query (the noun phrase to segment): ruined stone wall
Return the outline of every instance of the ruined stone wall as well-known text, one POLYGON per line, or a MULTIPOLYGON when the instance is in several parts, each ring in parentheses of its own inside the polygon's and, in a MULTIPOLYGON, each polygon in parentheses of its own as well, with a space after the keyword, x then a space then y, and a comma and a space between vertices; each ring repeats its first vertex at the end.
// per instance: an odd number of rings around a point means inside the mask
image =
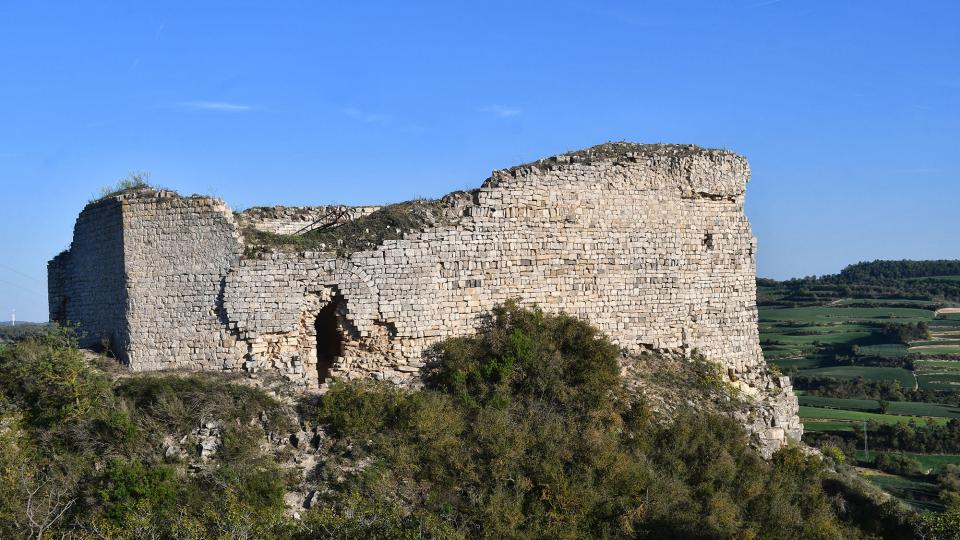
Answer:
MULTIPOLYGON (((399 384, 415 384, 428 347, 443 339, 475 332, 493 306, 509 300, 575 315, 597 326, 626 350, 698 351, 724 367, 727 378, 757 404, 743 420, 769 449, 801 434, 796 401, 787 379, 771 377, 760 354, 755 299, 755 241, 742 207, 750 169, 745 159, 733 153, 692 147, 614 143, 494 173, 478 191, 450 199, 451 220, 383 242, 374 249, 350 253, 250 251, 259 254, 245 259, 239 224, 223 203, 211 199, 145 195, 123 199, 123 252, 129 301, 120 318, 130 330, 126 352, 133 370, 171 368, 276 371, 308 388, 322 387, 325 376, 389 380, 399 384)), ((51 282, 72 283, 73 250, 69 259, 51 262, 51 282)))
POLYGON ((125 313, 127 294, 125 282, 123 225, 121 203, 113 198, 88 204, 76 221, 71 247, 48 263, 48 291, 50 320, 80 327, 79 338, 81 345, 87 347, 107 346, 122 354, 129 344, 128 328, 125 313))

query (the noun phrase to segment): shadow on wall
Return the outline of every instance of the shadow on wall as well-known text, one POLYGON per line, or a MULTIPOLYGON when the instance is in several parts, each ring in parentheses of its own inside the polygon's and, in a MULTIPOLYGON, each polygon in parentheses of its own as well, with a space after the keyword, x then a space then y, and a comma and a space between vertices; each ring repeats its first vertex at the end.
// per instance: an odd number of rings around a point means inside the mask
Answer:
POLYGON ((337 310, 343 302, 339 296, 335 296, 330 302, 319 311, 315 322, 317 357, 318 382, 321 384, 329 378, 330 372, 337 358, 343 355, 343 336, 338 327, 337 310))

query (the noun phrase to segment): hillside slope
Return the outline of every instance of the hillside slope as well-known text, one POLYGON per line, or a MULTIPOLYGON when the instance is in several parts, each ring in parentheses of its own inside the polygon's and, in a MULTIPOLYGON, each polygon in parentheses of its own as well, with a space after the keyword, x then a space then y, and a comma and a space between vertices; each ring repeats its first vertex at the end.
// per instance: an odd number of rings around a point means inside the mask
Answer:
POLYGON ((712 364, 680 358, 636 358, 628 365, 608 339, 577 319, 508 307, 498 308, 484 334, 445 341, 436 348, 424 389, 412 390, 375 382, 336 383, 322 398, 293 400, 276 381, 172 373, 137 375, 111 371, 84 357, 64 331, 0 349, 0 536, 7 538, 51 537, 78 538, 531 538, 547 536, 571 538, 859 538, 884 529, 888 537, 902 537, 911 527, 901 509, 851 487, 842 477, 797 448, 783 449, 769 462, 759 457, 734 414, 738 400, 712 364))

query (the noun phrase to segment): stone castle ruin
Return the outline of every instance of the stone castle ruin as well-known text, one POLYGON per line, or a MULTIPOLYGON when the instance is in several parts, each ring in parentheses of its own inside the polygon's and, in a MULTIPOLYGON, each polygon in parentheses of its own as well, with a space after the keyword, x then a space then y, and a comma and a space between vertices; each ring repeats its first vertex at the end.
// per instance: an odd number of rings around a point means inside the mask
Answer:
POLYGON ((765 446, 774 448, 801 435, 796 400, 787 378, 770 375, 759 348, 755 280, 755 240, 742 208, 750 171, 746 159, 731 152, 687 146, 609 143, 492 173, 478 190, 453 193, 437 201, 415 201, 381 207, 296 207, 256 208, 235 214, 222 200, 143 188, 120 192, 89 204, 78 217, 71 247, 48 263, 50 319, 79 325, 85 346, 107 345, 133 371, 172 369, 277 372, 308 389, 321 389, 329 378, 372 378, 406 385, 416 381, 430 346, 445 338, 473 333, 495 305, 511 300, 577 316, 597 326, 628 353, 647 351, 699 352, 724 367, 726 378, 756 402, 750 427, 765 446))

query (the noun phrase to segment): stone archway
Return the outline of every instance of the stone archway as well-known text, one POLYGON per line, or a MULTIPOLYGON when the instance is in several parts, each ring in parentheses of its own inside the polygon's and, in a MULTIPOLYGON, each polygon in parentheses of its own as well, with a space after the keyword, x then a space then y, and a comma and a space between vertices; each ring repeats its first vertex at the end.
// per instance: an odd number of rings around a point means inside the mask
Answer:
POLYGON ((334 296, 317 314, 314 325, 316 340, 318 384, 322 384, 329 378, 331 370, 338 358, 343 355, 344 343, 344 337, 339 327, 337 311, 343 300, 338 296, 334 296))

